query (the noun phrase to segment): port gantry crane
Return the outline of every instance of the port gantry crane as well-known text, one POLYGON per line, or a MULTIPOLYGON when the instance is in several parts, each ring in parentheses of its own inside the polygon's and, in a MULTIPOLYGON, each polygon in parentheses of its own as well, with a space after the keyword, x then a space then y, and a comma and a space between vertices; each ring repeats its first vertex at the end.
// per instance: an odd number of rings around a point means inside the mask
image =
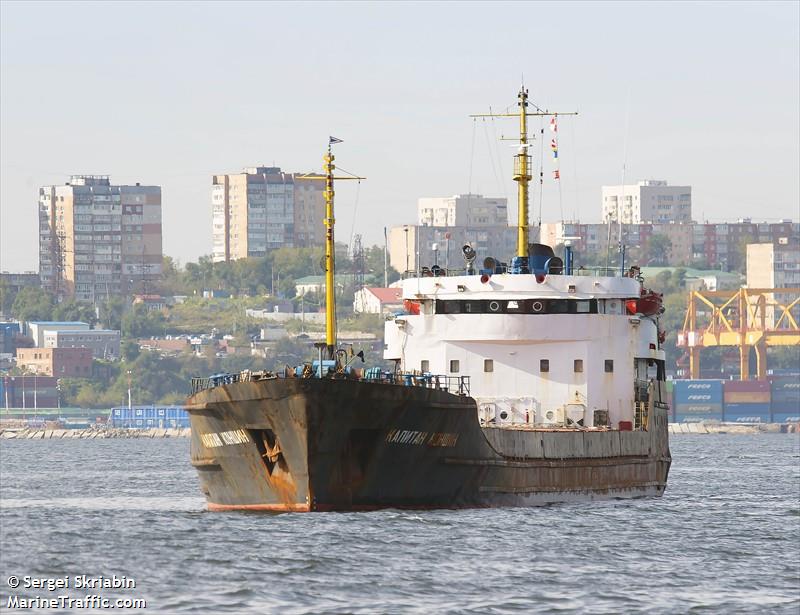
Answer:
POLYGON ((751 348, 755 348, 758 380, 766 379, 766 347, 800 345, 800 331, 797 314, 800 304, 800 288, 742 288, 736 290, 718 291, 691 291, 688 298, 688 306, 682 330, 678 335, 677 346, 686 348, 689 356, 690 379, 700 378, 700 348, 727 346, 738 346, 740 358, 740 380, 749 380, 749 357, 751 348))

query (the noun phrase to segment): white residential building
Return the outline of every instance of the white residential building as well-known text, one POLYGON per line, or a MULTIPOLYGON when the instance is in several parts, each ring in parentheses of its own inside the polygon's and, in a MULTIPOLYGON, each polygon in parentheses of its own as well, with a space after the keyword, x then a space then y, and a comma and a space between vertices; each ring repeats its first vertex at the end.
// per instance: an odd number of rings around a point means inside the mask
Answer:
POLYGON ((655 223, 688 223, 692 221, 691 200, 691 186, 669 186, 667 182, 662 180, 644 180, 631 185, 602 186, 602 207, 603 221, 620 221, 624 224, 655 223))
POLYGON ((427 197, 418 199, 418 225, 444 227, 461 226, 472 227, 495 226, 499 225, 503 226, 508 225, 507 199, 498 197, 485 197, 481 195, 469 194, 465 195, 455 195, 451 197, 427 197))
POLYGON ((402 288, 394 287, 387 288, 373 287, 365 287, 355 292, 353 308, 355 313, 368 313, 379 314, 399 309, 403 307, 402 292, 402 288))

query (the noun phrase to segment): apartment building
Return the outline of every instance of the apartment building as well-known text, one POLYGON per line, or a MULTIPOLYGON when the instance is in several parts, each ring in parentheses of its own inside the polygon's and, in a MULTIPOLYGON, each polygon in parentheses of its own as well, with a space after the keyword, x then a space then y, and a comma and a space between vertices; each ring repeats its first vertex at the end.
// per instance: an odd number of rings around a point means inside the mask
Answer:
MULTIPOLYGON (((442 227, 422 225, 407 225, 390 228, 388 234, 388 249, 390 265, 398 271, 416 271, 417 267, 430 267, 436 265, 443 268, 464 269, 465 265, 462 255, 462 247, 468 243, 477 252, 476 267, 480 268, 484 258, 491 256, 508 263, 517 250, 517 227, 501 226, 469 227, 462 226, 450 227, 442 227)), ((539 235, 538 229, 531 227, 529 237, 531 242, 536 242, 539 235)))
POLYGON ((671 186, 664 180, 641 180, 637 184, 608 186, 602 186, 602 221, 622 222, 622 224, 657 223, 687 223, 692 221, 691 186, 671 186))
POLYGON ((160 277, 162 264, 162 235, 161 190, 160 186, 112 185, 108 176, 88 175, 75 175, 64 185, 43 186, 39 191, 39 273, 42 287, 59 297, 94 302, 116 295, 143 292, 160 277))
POLYGON ((262 257, 276 248, 321 245, 324 241, 324 176, 316 174, 293 174, 284 172, 278 167, 246 167, 240 174, 214 175, 212 187, 213 262, 223 262, 251 257, 262 257))
MULTIPOLYGON (((796 236, 781 238, 777 243, 756 243, 747 245, 746 277, 748 288, 756 289, 781 288, 800 288, 800 239, 796 236)), ((791 324, 786 318, 780 319, 781 309, 774 307, 773 303, 788 305, 796 298, 796 294, 780 293, 768 294, 770 305, 766 306, 765 314, 768 326, 774 326, 779 320, 783 328, 788 328, 791 324)), ((800 320, 800 306, 796 306, 791 312, 795 321, 800 320)))
MULTIPOLYGON (((740 268, 745 264, 737 261, 743 257, 746 244, 756 241, 778 246, 800 235, 800 225, 789 220, 777 222, 754 222, 748 218, 732 223, 667 223, 657 224, 647 223, 622 225, 622 242, 630 248, 647 248, 649 242, 656 236, 663 236, 669 239, 671 246, 666 255, 665 264, 673 266, 693 264, 703 268, 722 269, 740 268)), ((543 223, 541 227, 543 242, 553 246, 561 245, 567 237, 579 253, 596 256, 606 254, 610 234, 612 251, 618 249, 619 225, 593 224, 582 224, 578 222, 558 222, 554 223, 543 223)))
POLYGON ((418 199, 418 224, 422 226, 451 227, 459 226, 468 227, 508 226, 507 198, 487 197, 475 194, 467 194, 448 197, 426 197, 418 199))

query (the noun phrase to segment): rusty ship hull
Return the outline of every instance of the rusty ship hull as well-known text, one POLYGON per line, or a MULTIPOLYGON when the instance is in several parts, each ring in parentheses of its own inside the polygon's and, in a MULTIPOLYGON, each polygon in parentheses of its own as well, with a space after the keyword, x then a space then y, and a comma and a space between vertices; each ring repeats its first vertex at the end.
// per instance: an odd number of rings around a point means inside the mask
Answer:
POLYGON ((311 511, 342 511, 390 508, 456 508, 539 505, 561 501, 662 495, 665 488, 670 464, 666 407, 652 406, 648 431, 549 429, 520 429, 479 425, 475 400, 436 389, 348 380, 275 378, 217 386, 198 392, 188 400, 192 429, 191 456, 210 510, 311 511))

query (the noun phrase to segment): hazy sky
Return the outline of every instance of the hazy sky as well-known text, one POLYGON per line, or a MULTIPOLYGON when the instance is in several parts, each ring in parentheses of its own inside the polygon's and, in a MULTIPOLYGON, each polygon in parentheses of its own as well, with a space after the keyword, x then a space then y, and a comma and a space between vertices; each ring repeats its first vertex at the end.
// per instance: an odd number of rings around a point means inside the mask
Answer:
POLYGON ((337 189, 337 239, 348 241, 353 228, 370 244, 382 241, 382 227, 415 222, 417 197, 472 192, 516 198, 511 172, 512 146, 498 137, 517 133, 514 120, 472 121, 467 115, 512 107, 523 75, 533 101, 544 108, 580 111, 576 119, 563 118, 560 129, 561 193, 552 179, 553 168, 546 147, 543 219, 600 221, 600 186, 621 182, 623 160, 627 160, 626 180, 653 178, 692 186, 695 219, 797 218, 800 199, 800 2, 632 3, 254 3, 3 3, 0 8, 0 270, 38 269, 37 204, 38 186, 68 181, 70 174, 110 174, 112 182, 162 185, 164 252, 185 262, 211 252, 210 176, 262 163, 293 171, 319 170, 328 134, 345 140, 336 150, 338 165, 369 178, 365 183, 341 182, 337 189))

